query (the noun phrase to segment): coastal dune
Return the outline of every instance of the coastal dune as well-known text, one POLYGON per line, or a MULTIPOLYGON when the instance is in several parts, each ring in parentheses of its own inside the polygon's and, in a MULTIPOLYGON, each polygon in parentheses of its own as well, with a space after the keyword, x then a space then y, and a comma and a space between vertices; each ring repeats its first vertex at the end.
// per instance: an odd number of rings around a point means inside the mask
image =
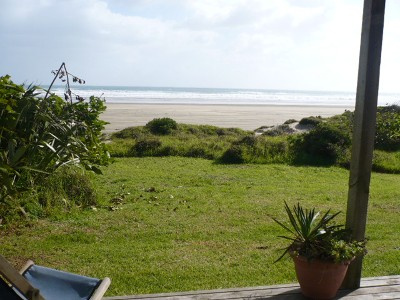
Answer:
POLYGON ((354 106, 335 106, 291 105, 225 105, 175 104, 135 104, 107 103, 107 110, 101 115, 101 119, 110 123, 105 126, 105 132, 110 133, 118 131, 131 126, 141 126, 155 118, 170 117, 179 123, 196 124, 205 124, 228 128, 233 127, 241 128, 247 130, 254 130, 262 126, 268 126, 279 125, 289 119, 299 120, 305 117, 314 116, 329 117, 334 115, 341 114, 346 110, 354 110, 354 106))

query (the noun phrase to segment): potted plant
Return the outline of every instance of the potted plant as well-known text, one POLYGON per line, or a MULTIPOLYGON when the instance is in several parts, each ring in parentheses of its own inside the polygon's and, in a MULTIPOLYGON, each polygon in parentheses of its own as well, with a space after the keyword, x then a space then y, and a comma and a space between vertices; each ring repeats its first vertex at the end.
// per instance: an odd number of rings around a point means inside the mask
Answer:
POLYGON ((332 221, 340 212, 331 215, 329 210, 323 215, 313 209, 304 209, 299 203, 291 210, 285 201, 285 208, 290 224, 286 224, 273 218, 276 222, 288 232, 288 235, 279 236, 289 241, 289 245, 283 249, 283 254, 276 260, 278 261, 288 253, 293 259, 297 278, 303 295, 313 299, 331 299, 335 296, 342 283, 347 271, 348 266, 355 257, 366 255, 365 241, 352 241, 350 231, 345 229, 343 225, 337 225, 332 221))

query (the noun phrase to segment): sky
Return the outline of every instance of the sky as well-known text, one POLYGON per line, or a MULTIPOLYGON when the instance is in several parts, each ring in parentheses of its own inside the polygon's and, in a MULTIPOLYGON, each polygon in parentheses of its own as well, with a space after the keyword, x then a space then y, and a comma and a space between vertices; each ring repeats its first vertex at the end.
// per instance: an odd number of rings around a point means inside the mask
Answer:
MULTIPOLYGON (((0 75, 10 74, 15 83, 49 85, 52 79, 51 70, 56 70, 64 61, 69 72, 86 80, 87 85, 236 88, 342 91, 356 91, 363 4, 363 0, 17 0, 0 0, 0 75)), ((400 0, 387 0, 381 68, 380 92, 400 92, 398 71, 400 67, 400 0)))

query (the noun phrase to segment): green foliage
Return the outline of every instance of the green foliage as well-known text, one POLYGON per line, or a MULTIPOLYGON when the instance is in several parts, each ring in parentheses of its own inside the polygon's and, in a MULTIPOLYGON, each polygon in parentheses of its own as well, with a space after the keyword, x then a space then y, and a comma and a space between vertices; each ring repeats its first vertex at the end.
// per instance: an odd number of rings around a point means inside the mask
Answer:
POLYGON ((182 124, 178 124, 178 129, 181 134, 189 134, 200 137, 218 136, 222 138, 235 137, 239 137, 244 135, 248 135, 248 131, 243 130, 239 128, 223 128, 215 126, 209 125, 202 125, 182 124))
POLYGON ((400 150, 400 106, 394 105, 383 107, 378 107, 377 115, 377 119, 375 141, 375 146, 377 149, 389 151, 395 151, 400 150))
POLYGON ((391 173, 400 174, 400 151, 395 152, 393 151, 388 152, 380 150, 375 150, 373 154, 373 156, 372 169, 377 172, 387 173, 391 173))
POLYGON ((130 155, 131 148, 132 148, 135 142, 133 139, 123 139, 113 138, 112 141, 108 142, 107 145, 107 149, 112 157, 129 157, 130 155))
POLYGON ((243 138, 233 142, 229 148, 217 159, 217 162, 227 164, 254 163, 260 163, 264 164, 271 163, 287 163, 289 154, 289 146, 286 138, 281 136, 274 137, 264 136, 245 136, 243 138))
MULTIPOLYGON (((32 185, 30 189, 27 188, 14 197, 6 197, 0 205, 0 214, 5 224, 11 223, 28 221, 34 218, 53 217, 70 211, 77 207, 83 208, 97 205, 97 195, 91 180, 93 178, 84 169, 74 166, 63 166, 48 176, 41 178, 36 178, 36 182, 32 185)), ((29 182, 29 178, 25 178, 25 182, 29 182)), ((29 173, 25 173, 24 176, 29 176, 29 173)))
POLYGON ((297 136, 293 136, 291 139, 291 152, 295 163, 318 164, 334 164, 341 158, 349 147, 351 143, 350 135, 346 132, 344 132, 332 124, 326 123, 321 123, 307 133, 297 136))
POLYGON ((129 127, 119 131, 112 134, 112 138, 115 139, 139 139, 145 136, 150 134, 150 132, 147 127, 141 126, 138 126, 134 127, 129 127))
POLYGON ((308 125, 315 126, 323 122, 323 119, 319 116, 315 117, 313 116, 309 116, 311 117, 306 117, 301 119, 299 122, 300 125, 308 125))
MULTIPOLYGON (((306 133, 294 133, 292 129, 288 124, 295 120, 290 120, 260 135, 236 128, 224 128, 208 125, 177 124, 177 128, 166 135, 153 135, 147 126, 130 127, 113 134, 111 141, 107 146, 113 157, 140 156, 172 156, 193 157, 211 159, 221 163, 274 163, 320 165, 336 165, 348 168, 350 163, 351 139, 354 113, 346 110, 343 114, 323 119, 319 117, 309 117, 320 123, 306 133), (155 145, 154 140, 159 140, 155 145)), ((381 172, 400 172, 400 167, 396 152, 375 155, 374 170, 381 172)), ((384 113, 392 113, 400 110, 395 107, 378 108, 384 113)))
POLYGON ((38 87, 18 85, 13 83, 9 76, 0 77, 0 184, 0 202, 7 206, 6 198, 15 196, 19 193, 33 187, 35 183, 47 176, 63 165, 79 163, 87 169, 92 171, 99 172, 98 166, 107 164, 109 157, 104 144, 100 141, 101 131, 106 123, 99 120, 99 116, 105 109, 104 100, 92 96, 88 102, 80 101, 76 103, 67 102, 54 95, 44 98, 38 95, 43 91, 38 87))
POLYGON ((242 145, 251 147, 255 147, 257 144, 258 140, 256 136, 252 135, 247 135, 237 141, 235 141, 231 144, 236 145, 242 145))
POLYGON ((284 249, 284 253, 279 257, 277 261, 287 254, 306 257, 308 260, 315 259, 340 263, 352 260, 356 256, 366 255, 365 242, 353 241, 350 238, 350 232, 344 229, 342 225, 332 224, 332 221, 340 212, 331 215, 329 210, 320 217, 320 213, 315 211, 315 208, 311 209, 305 209, 298 203, 291 210, 285 201, 285 208, 287 216, 289 220, 289 225, 283 223, 274 218, 272 219, 276 222, 289 233, 289 235, 280 237, 290 241, 289 245, 284 249))
POLYGON ((130 150, 128 153, 129 156, 136 156, 140 157, 147 156, 160 156, 156 154, 159 154, 158 150, 159 150, 162 143, 159 139, 154 137, 149 137, 151 138, 146 138, 138 140, 130 150))
POLYGON ((287 125, 288 125, 298 122, 297 120, 293 119, 289 119, 287 120, 282 124, 287 125))
POLYGON ((219 162, 225 164, 240 164, 245 162, 246 160, 244 156, 245 152, 245 148, 243 146, 239 145, 233 145, 225 151, 219 159, 219 162))
POLYGON ((277 126, 276 126, 273 128, 262 133, 262 135, 273 136, 279 136, 293 134, 294 132, 294 131, 289 125, 285 123, 285 124, 277 126))
POLYGON ((171 133, 172 131, 177 129, 177 122, 170 118, 156 118, 146 124, 146 128, 148 128, 149 129, 151 133, 158 135, 166 135, 171 133))
POLYGON ((112 135, 111 143, 107 145, 111 155, 115 157, 150 156, 176 156, 212 159, 222 163, 269 163, 278 162, 282 163, 287 162, 288 154, 288 143, 286 137, 280 136, 273 137, 265 136, 255 136, 253 133, 236 128, 223 128, 207 125, 200 125, 178 124, 178 128, 168 135, 154 135, 145 127, 140 126, 127 128, 112 135))
POLYGON ((260 143, 260 150, 264 158, 266 159, 265 163, 288 163, 290 154, 289 149, 289 145, 288 141, 286 137, 279 136, 277 137, 270 137, 263 140, 263 143, 260 143))
POLYGON ((63 208, 68 209, 74 206, 85 207, 97 205, 97 195, 90 178, 85 172, 85 171, 77 167, 70 167, 66 166, 61 168, 42 181, 38 190, 38 199, 41 206, 45 209, 63 208))
POLYGON ((115 157, 134 156, 174 156, 193 157, 211 159, 217 159, 229 147, 232 142, 245 136, 249 136, 249 132, 240 129, 232 128, 220 128, 215 126, 205 125, 200 125, 178 124, 177 128, 167 135, 154 135, 147 126, 130 127, 113 134, 111 137, 111 142, 107 145, 111 155, 115 157))

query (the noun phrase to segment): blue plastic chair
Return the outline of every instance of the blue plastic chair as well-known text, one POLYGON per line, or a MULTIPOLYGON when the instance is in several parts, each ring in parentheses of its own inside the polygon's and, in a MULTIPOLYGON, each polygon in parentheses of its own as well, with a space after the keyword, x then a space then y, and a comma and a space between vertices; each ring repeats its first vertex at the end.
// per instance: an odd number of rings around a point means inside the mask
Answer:
POLYGON ((0 299, 22 300, 100 300, 108 288, 111 282, 108 276, 102 280, 83 276, 36 265, 31 261, 27 262, 20 272, 16 271, 8 262, 5 258, 0 255, 0 274, 2 275, 0 287, 0 299))

